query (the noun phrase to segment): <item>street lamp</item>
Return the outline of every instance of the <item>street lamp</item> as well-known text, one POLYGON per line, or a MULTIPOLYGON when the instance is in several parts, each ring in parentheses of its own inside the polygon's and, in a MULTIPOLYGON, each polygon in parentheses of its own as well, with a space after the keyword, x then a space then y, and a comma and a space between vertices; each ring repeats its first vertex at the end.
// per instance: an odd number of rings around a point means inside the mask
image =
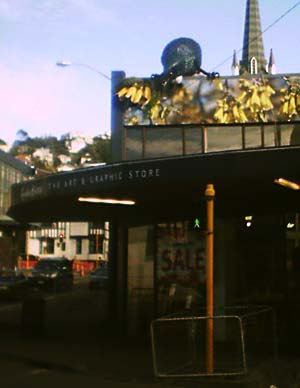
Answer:
POLYGON ((57 66, 62 67, 72 66, 73 65, 85 67, 95 72, 96 72, 103 77, 109 80, 111 80, 111 78, 105 74, 101 72, 95 68, 89 65, 81 63, 76 63, 68 61, 60 60, 62 61, 57 61, 56 64, 57 66))
POLYGON ((274 182, 277 184, 281 185, 281 186, 289 188, 293 190, 300 190, 300 185, 298 183, 282 178, 277 178, 279 179, 274 179, 274 182))

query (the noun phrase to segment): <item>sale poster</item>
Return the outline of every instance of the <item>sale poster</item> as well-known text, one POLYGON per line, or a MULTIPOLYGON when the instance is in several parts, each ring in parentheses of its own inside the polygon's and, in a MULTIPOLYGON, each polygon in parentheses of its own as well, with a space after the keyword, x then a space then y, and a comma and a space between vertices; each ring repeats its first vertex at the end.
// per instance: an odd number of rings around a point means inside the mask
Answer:
POLYGON ((196 294, 198 299, 203 299, 204 295, 206 276, 205 243, 205 236, 200 233, 198 229, 194 229, 188 221, 164 224, 159 224, 157 228, 157 277, 158 293, 170 296, 174 296, 174 300, 179 298, 183 301, 191 295, 191 293, 196 294))

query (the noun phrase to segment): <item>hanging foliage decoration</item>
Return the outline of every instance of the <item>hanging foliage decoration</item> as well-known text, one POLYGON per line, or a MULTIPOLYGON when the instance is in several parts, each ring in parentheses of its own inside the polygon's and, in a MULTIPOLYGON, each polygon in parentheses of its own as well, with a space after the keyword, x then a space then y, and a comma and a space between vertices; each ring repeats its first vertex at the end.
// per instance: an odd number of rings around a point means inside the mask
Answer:
POLYGON ((300 83, 295 81, 293 82, 286 78, 286 80, 287 86, 280 89, 281 99, 280 97, 281 105, 279 111, 280 115, 289 120, 290 120, 295 116, 300 113, 300 83))
POLYGON ((175 80, 164 85, 153 78, 142 79, 132 78, 125 79, 116 91, 118 98, 126 103, 129 109, 127 123, 131 125, 136 125, 147 122, 151 124, 168 124, 209 122, 228 123, 263 122, 271 120, 293 120, 300 114, 300 79, 284 77, 277 80, 261 76, 253 78, 223 79, 218 78, 211 81, 209 89, 198 92, 195 86, 200 84, 199 78, 185 80, 179 83, 175 80))
MULTIPOLYGON (((150 80, 127 79, 118 89, 116 93, 120 100, 127 101, 131 104, 135 105, 142 110, 146 117, 154 124, 165 124, 169 123, 168 117, 175 114, 183 118, 186 109, 193 97, 191 91, 184 87, 184 85, 174 82, 167 85, 169 87, 160 87, 160 85, 156 85, 154 80, 150 80)), ((135 125, 139 123, 139 117, 135 114, 129 121, 129 125, 135 125)))

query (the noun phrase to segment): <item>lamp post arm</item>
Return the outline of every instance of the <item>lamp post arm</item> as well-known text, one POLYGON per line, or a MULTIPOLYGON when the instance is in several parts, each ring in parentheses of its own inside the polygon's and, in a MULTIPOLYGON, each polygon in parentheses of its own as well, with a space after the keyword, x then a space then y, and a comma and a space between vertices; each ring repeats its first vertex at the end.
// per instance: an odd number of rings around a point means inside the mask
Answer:
POLYGON ((111 80, 111 78, 105 74, 101 72, 95 68, 89 65, 81 63, 77 63, 73 62, 70 64, 75 65, 85 67, 90 69, 91 70, 96 72, 103 77, 109 80, 111 80))

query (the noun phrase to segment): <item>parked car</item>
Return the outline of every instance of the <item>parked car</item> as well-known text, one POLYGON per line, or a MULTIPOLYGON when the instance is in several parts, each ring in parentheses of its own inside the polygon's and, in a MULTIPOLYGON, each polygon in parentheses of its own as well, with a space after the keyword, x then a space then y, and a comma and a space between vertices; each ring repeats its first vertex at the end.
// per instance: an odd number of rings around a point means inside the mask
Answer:
POLYGON ((20 270, 7 269, 0 271, 0 296, 6 298, 13 299, 17 299, 21 298, 26 295, 30 287, 29 281, 25 276, 20 270))
POLYGON ((30 279, 33 286, 44 289, 48 289, 57 290, 65 288, 71 288, 73 285, 73 273, 72 266, 73 262, 63 257, 47 257, 39 260, 33 269, 30 279))
POLYGON ((108 275, 108 270, 107 265, 102 264, 102 265, 97 268, 93 271, 91 272, 90 276, 89 287, 91 290, 96 289, 104 289, 108 287, 109 276, 108 275))

